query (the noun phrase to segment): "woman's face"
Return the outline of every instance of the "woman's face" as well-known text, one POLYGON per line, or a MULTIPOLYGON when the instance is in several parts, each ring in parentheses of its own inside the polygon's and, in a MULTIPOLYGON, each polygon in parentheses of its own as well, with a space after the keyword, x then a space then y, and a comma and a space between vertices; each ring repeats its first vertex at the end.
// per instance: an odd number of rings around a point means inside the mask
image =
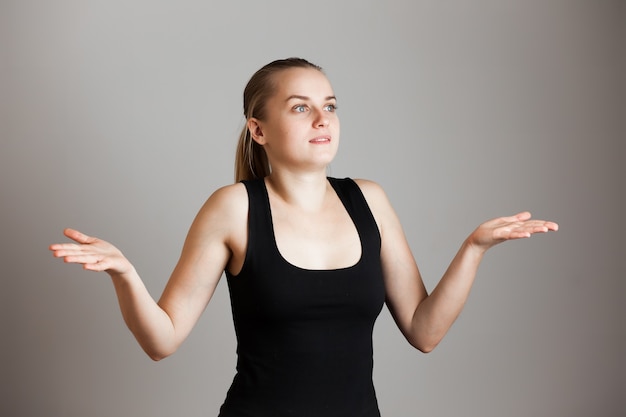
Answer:
POLYGON ((254 139, 264 147, 273 169, 283 165, 291 168, 308 170, 323 169, 331 162, 337 151, 339 139, 339 120, 336 113, 336 99, 330 83, 324 74, 316 69, 302 68, 292 68, 275 74, 276 92, 265 104, 265 116, 262 120, 251 118, 247 123, 254 139))

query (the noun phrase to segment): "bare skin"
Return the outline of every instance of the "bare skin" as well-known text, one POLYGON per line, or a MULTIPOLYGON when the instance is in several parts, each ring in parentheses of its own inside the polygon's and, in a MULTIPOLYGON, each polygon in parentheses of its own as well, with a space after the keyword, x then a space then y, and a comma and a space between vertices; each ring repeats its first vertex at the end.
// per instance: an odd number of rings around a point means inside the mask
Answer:
MULTIPOLYGON (((326 168, 336 154, 339 138, 339 123, 335 110, 336 101, 330 83, 320 71, 298 68, 282 72, 279 88, 269 102, 266 120, 249 119, 248 126, 254 139, 265 148, 273 171, 266 179, 277 244, 282 255, 289 263, 308 269, 333 269, 355 264, 361 255, 360 241, 354 225, 326 178, 326 168)), ((76 243, 58 243, 50 246, 53 255, 67 262, 81 264, 85 270, 107 272, 112 279, 125 321, 141 346, 152 359, 158 360, 172 354, 187 337, 211 298, 224 269, 236 275, 243 265, 247 243, 248 198, 243 184, 235 184, 216 190, 201 208, 190 229, 179 260, 158 302, 151 297, 134 267, 114 245, 72 229, 66 229, 63 234, 76 243)), ((428 295, 397 216, 381 187, 368 180, 356 180, 364 194, 380 230, 382 242, 381 252, 387 304, 399 328, 411 345, 424 352, 429 352, 440 342, 462 310, 485 252, 497 244, 559 229, 555 222, 532 219, 529 212, 489 220, 477 227, 465 240, 435 289, 428 295)))

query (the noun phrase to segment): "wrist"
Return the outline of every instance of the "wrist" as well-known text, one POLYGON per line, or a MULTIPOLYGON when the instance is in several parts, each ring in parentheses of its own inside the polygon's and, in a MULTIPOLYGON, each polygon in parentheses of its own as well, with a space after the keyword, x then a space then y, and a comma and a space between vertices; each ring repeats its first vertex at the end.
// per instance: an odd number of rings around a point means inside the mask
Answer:
POLYGON ((111 269, 106 271, 114 282, 121 283, 131 283, 137 279, 138 275, 133 265, 128 261, 128 265, 122 269, 115 269, 117 270, 111 269))
POLYGON ((479 243, 475 237, 474 233, 473 233, 464 241, 463 246, 466 250, 477 256, 482 257, 489 248, 489 247, 479 243))

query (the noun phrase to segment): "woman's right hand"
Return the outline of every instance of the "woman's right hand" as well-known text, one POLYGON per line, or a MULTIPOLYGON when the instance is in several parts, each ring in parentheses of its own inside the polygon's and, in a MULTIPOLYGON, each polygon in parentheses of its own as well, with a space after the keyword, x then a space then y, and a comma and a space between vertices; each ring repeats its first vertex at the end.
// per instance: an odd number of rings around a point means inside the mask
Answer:
POLYGON ((63 232, 65 236, 73 240, 78 243, 58 243, 50 245, 49 249, 53 252, 53 256, 59 258, 63 258, 64 262, 71 263, 81 264, 85 270, 98 271, 104 271, 112 275, 122 275, 131 272, 133 268, 132 264, 126 259, 120 250, 110 243, 95 237, 88 236, 74 229, 67 228, 63 232))

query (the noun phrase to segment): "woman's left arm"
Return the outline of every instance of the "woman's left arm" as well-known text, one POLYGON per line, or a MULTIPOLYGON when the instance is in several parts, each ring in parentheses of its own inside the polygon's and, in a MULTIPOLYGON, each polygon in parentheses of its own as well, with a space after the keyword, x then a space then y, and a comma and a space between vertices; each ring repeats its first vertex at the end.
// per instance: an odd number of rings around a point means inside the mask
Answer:
POLYGON ((382 188, 376 184, 368 181, 358 180, 359 184, 377 221, 381 235, 381 258, 386 291, 386 301, 390 311, 399 328, 410 343, 422 352, 429 352, 437 346, 459 315, 468 297, 480 263, 486 251, 495 245, 504 241, 529 237, 536 233, 542 233, 558 230, 558 225, 554 222, 532 219, 530 213, 524 212, 512 216, 493 219, 482 224, 473 231, 464 242, 441 279, 432 292, 428 295, 398 218, 382 188))

